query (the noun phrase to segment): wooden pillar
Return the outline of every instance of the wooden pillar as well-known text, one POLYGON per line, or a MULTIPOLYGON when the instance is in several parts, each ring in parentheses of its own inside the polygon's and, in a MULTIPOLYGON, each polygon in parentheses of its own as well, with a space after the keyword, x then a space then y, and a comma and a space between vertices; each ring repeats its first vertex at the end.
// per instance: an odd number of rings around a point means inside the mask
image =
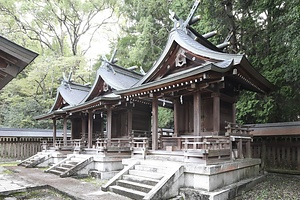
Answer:
POLYGON ((157 97, 153 97, 152 102, 152 150, 157 150, 158 148, 158 101, 157 97))
POLYGON ((56 142, 57 129, 56 120, 57 119, 53 118, 53 146, 55 146, 56 142))
POLYGON ((236 123, 236 103, 233 103, 232 106, 232 123, 236 123))
POLYGON ((88 148, 91 148, 92 146, 92 141, 93 125, 93 113, 90 109, 88 115, 88 148))
POLYGON ((82 133, 81 137, 85 142, 87 138, 86 137, 86 131, 87 129, 86 125, 87 125, 86 121, 86 117, 83 113, 81 120, 82 118, 82 127, 81 125, 82 129, 81 131, 82 133))
POLYGON ((173 102, 174 108, 174 113, 173 111, 174 117, 174 135, 176 138, 179 134, 179 102, 176 98, 173 102))
POLYGON ((63 141, 65 147, 67 144, 67 118, 65 115, 63 118, 63 141))
POLYGON ((243 159, 244 158, 243 155, 243 147, 242 149, 243 145, 243 140, 242 139, 238 139, 237 149, 238 151, 238 158, 243 159))
POLYGON ((213 98, 213 129, 214 133, 215 133, 219 134, 220 130, 220 95, 216 93, 214 93, 212 94, 213 98))
POLYGON ((247 150, 246 154, 247 159, 248 158, 252 158, 252 153, 251 144, 251 140, 249 140, 251 139, 247 140, 246 145, 246 152, 247 150))
POLYGON ((132 107, 128 108, 127 113, 127 128, 128 134, 127 132, 128 137, 130 137, 132 133, 132 122, 133 124, 132 117, 133 113, 132 112, 132 108, 130 108, 132 107))
POLYGON ((201 95, 200 91, 196 91, 194 94, 193 98, 194 110, 194 136, 200 136, 201 130, 201 95))
POLYGON ((111 106, 107 106, 107 125, 106 129, 107 133, 107 138, 110 140, 112 137, 112 110, 111 106))
POLYGON ((71 124, 71 139, 72 141, 75 137, 75 136, 74 132, 77 130, 74 128, 75 122, 74 123, 75 119, 71 118, 70 118, 71 124))

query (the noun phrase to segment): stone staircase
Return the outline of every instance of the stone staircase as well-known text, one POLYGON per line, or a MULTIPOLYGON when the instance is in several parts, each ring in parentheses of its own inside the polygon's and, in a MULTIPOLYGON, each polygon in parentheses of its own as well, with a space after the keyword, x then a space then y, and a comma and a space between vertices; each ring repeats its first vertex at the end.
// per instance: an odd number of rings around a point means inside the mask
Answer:
POLYGON ((38 153, 24 160, 17 165, 19 166, 23 166, 27 168, 31 168, 35 167, 46 160, 51 158, 52 152, 38 152, 38 153))
MULTIPOLYGON (((145 160, 140 160, 142 161, 137 161, 131 164, 126 167, 118 174, 113 178, 104 186, 102 188, 103 191, 110 191, 118 194, 124 196, 128 197, 132 199, 157 199, 173 197, 177 195, 168 190, 173 188, 174 181, 178 181, 183 172, 183 167, 178 163, 165 161, 145 160)), ((178 189, 175 188, 174 192, 179 190, 178 189)))
POLYGON ((76 174, 76 172, 80 170, 86 166, 93 161, 93 156, 86 156, 76 155, 72 154, 74 155, 69 156, 65 159, 49 168, 44 172, 51 173, 58 175, 63 178, 64 177, 72 176, 72 175, 76 174))

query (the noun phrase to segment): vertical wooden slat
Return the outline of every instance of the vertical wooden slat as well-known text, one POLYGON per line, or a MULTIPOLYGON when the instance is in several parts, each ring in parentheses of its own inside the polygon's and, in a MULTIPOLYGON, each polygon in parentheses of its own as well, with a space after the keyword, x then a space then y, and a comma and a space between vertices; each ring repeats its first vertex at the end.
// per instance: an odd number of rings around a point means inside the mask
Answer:
POLYGON ((298 145, 297 150, 297 158, 298 170, 300 170, 300 148, 298 145))
POLYGON ((276 148, 276 153, 277 161, 276 165, 279 166, 281 163, 281 154, 280 150, 281 150, 279 146, 278 145, 274 148, 276 148))
POLYGON ((262 142, 261 155, 260 153, 261 157, 261 166, 262 170, 265 170, 266 156, 267 158, 266 154, 267 155, 266 149, 266 145, 264 139, 262 142))

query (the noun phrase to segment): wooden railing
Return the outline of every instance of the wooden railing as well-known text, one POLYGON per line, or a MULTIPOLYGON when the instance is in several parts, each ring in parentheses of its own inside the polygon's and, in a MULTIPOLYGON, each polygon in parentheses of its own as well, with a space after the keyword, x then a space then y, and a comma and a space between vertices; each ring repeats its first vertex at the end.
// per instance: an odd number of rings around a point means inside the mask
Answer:
POLYGON ((96 139, 96 147, 97 149, 101 149, 105 150, 109 148, 117 148, 130 147, 131 139, 129 138, 114 138, 110 139, 106 138, 100 138, 96 139))
POLYGON ((141 149, 139 148, 147 149, 149 146, 148 138, 146 137, 134 137, 133 139, 132 137, 131 144, 131 149, 141 149))
MULTIPOLYGON (((65 141, 61 140, 56 140, 54 145, 55 149, 64 150, 72 150, 77 152, 79 151, 86 146, 86 142, 81 139, 72 139, 74 140, 69 140, 65 141)), ((48 144, 42 144, 45 146, 47 145, 48 147, 48 144)), ((49 146, 51 145, 53 144, 49 144, 49 146)))
POLYGON ((237 123, 226 122, 226 128, 225 126, 226 131, 225 135, 228 136, 233 136, 231 135, 240 136, 250 136, 250 132, 254 130, 250 128, 254 127, 253 126, 245 125, 235 124, 237 123))
POLYGON ((148 137, 135 137, 131 139, 131 146, 132 156, 134 156, 139 155, 143 157, 141 158, 145 158, 145 157, 147 153, 147 150, 149 146, 149 142, 148 137))
POLYGON ((183 150, 194 150, 203 149, 210 150, 229 149, 230 147, 230 142, 228 138, 229 137, 221 136, 185 136, 181 138, 181 145, 183 150))
POLYGON ((227 122, 226 128, 226 132, 225 135, 230 137, 231 143, 231 150, 232 154, 231 158, 234 159, 252 158, 251 145, 252 140, 253 142, 252 135, 249 133, 254 130, 251 130, 252 126, 243 126, 238 124, 227 122))

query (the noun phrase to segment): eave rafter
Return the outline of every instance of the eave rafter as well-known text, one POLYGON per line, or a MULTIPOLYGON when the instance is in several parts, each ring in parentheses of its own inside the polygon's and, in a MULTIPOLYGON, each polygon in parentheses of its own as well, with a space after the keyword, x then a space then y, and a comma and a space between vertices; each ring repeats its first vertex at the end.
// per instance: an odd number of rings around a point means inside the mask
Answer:
POLYGON ((156 96, 159 97, 165 96, 170 96, 174 95, 174 92, 183 91, 193 91, 206 88, 211 84, 224 81, 224 77, 220 74, 216 73, 212 73, 206 72, 208 73, 197 74, 197 75, 184 78, 175 81, 159 84, 155 86, 149 87, 144 88, 146 89, 141 89, 134 91, 133 91, 122 96, 127 100, 128 100, 132 98, 144 98, 156 96))

